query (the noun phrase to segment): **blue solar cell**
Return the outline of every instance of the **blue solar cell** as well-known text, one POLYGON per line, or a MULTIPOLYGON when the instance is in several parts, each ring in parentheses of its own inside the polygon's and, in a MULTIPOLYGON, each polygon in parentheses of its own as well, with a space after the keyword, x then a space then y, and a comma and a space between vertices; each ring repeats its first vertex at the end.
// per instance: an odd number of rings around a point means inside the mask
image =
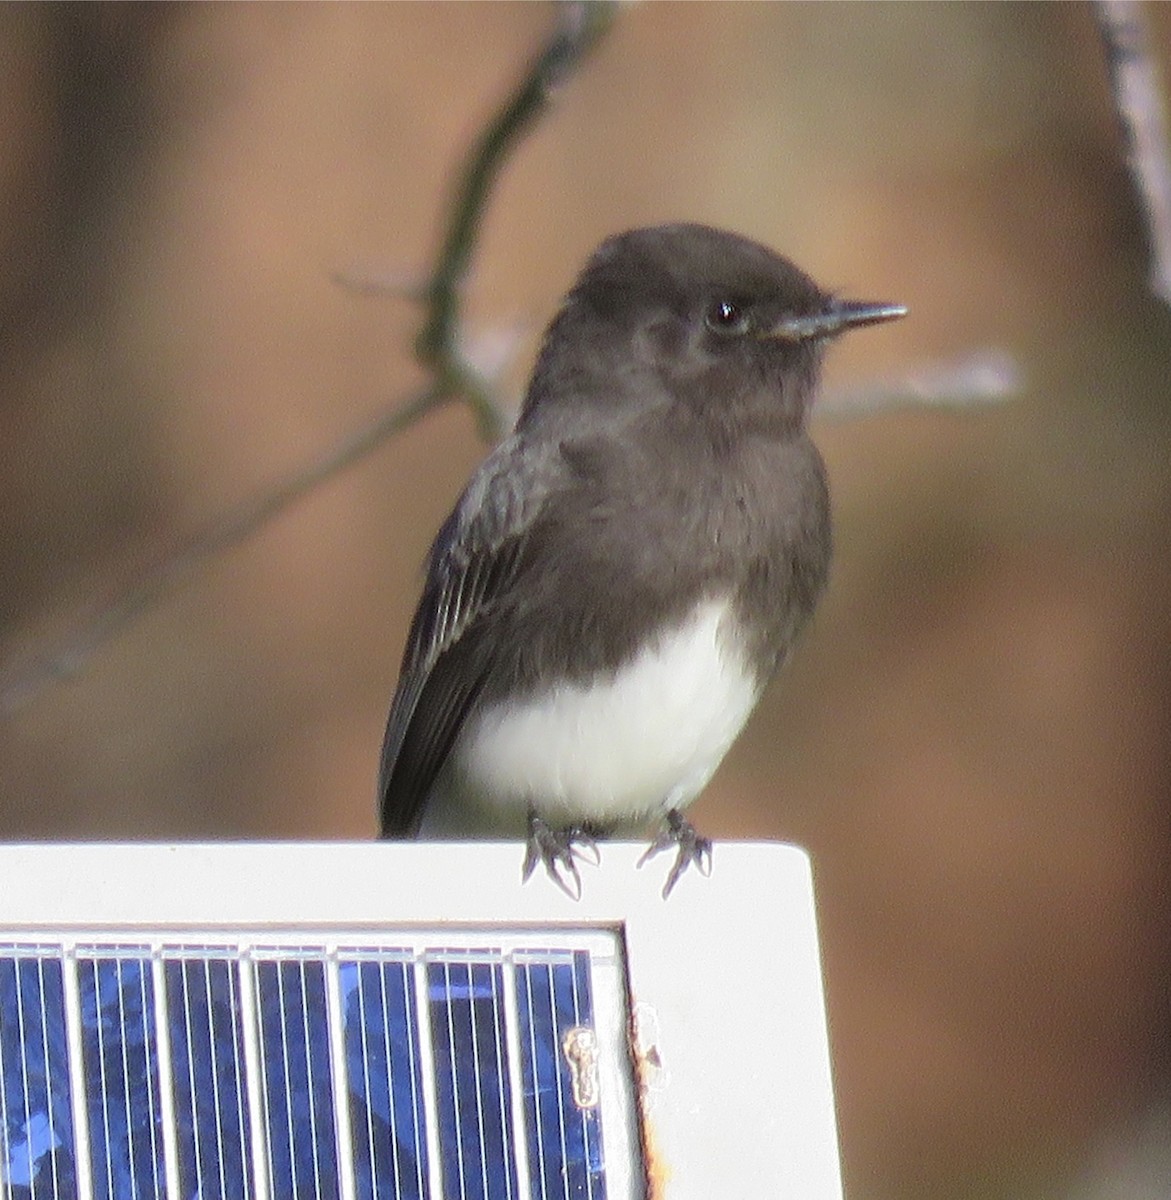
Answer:
POLYGON ((73 1130, 61 962, 55 957, 28 954, 0 958, 0 1177, 16 1194, 33 1199, 73 1200, 77 1194, 73 1149, 73 1130))
POLYGON ((263 1092, 273 1197, 292 1200, 337 1200, 339 1193, 324 962, 319 960, 285 959, 257 962, 257 1002, 263 1070, 263 1092))
POLYGON ((587 952, 557 955, 548 952, 517 955, 517 982, 528 1145, 534 1200, 575 1200, 579 1197, 606 1200, 600 1123, 597 1107, 579 1107, 574 1098, 574 1080, 563 1046, 570 1031, 590 1024, 593 1018, 587 952))
POLYGON ((250 1200, 253 1195, 251 1172, 250 1115, 244 1076, 244 1044, 240 1012, 238 964, 222 957, 170 959, 164 966, 181 1195, 207 1200, 250 1200))
POLYGON ((162 1129, 155 1037, 153 984, 150 959, 130 954, 110 954, 104 949, 98 954, 77 956, 77 970, 81 1009, 82 1043, 86 1087, 85 1092, 94 1192, 98 1200, 154 1200, 165 1195, 162 1129))
POLYGON ((412 980, 413 966, 408 960, 394 961, 342 961, 339 966, 339 981, 342 998, 351 1131, 354 1143, 356 1184, 359 1200, 424 1200, 428 1170, 418 1042, 419 1035, 412 980))
POLYGON ((501 995, 501 962, 476 961, 448 954, 428 964, 427 973, 432 1033, 435 1049, 439 1126, 445 1191, 467 1200, 512 1200, 518 1193, 511 1124, 511 1100, 504 1049, 506 1040, 501 995))

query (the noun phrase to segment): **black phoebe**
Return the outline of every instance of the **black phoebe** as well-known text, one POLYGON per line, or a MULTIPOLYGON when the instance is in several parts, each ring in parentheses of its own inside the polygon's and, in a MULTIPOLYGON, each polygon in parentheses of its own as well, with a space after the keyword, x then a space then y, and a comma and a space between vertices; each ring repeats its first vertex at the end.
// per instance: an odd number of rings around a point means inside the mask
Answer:
POLYGON ((539 860, 567 893, 581 895, 575 857, 597 837, 658 821, 663 831, 646 853, 677 847, 664 896, 690 864, 709 870, 711 846, 681 815, 712 775, 808 619, 826 583, 831 551, 830 508, 823 462, 806 429, 827 341, 842 330, 904 316, 901 305, 838 301, 782 256, 743 237, 700 225, 680 224, 631 231, 608 239, 591 258, 547 331, 515 430, 480 466, 431 547, 423 595, 413 620, 381 753, 381 833, 387 837, 488 837, 527 834, 526 879, 539 860))

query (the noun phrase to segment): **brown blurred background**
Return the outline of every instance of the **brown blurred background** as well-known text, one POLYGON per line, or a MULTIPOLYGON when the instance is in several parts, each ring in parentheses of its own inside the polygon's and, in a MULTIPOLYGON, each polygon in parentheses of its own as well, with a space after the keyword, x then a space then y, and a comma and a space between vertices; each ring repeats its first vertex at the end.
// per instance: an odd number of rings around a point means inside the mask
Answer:
MULTIPOLYGON (((1167 1118, 1171 685, 1171 314, 1147 294, 1144 237, 1123 168, 1092 13, 1085 5, 673 5, 632 6, 510 164, 489 212, 468 301, 479 330, 533 327, 510 381, 520 387, 538 329, 594 244, 618 228, 670 219, 706 220, 769 241, 831 287, 909 304, 911 320, 847 340, 833 355, 831 381, 848 385, 991 347, 1016 355, 1026 378, 1019 400, 966 413, 910 411, 818 426, 835 493, 838 547, 833 585, 810 636, 697 808, 697 822, 718 837, 781 837, 810 847, 818 879, 847 1188, 852 1200, 946 1197, 1148 1197, 1171 1195, 1167 1118)), ((354 295, 330 281, 334 271, 411 274, 433 254, 454 165, 554 20, 545 5, 0 6, 0 670, 56 640, 224 512, 304 466, 420 382, 409 350, 418 315, 405 301, 354 295)), ((411 429, 203 571, 85 665, 0 720, 0 836, 7 838, 370 837, 378 743, 424 551, 483 447, 465 411, 453 407, 411 429)), ((1149 9, 1171 75, 1171 5, 1149 9)))

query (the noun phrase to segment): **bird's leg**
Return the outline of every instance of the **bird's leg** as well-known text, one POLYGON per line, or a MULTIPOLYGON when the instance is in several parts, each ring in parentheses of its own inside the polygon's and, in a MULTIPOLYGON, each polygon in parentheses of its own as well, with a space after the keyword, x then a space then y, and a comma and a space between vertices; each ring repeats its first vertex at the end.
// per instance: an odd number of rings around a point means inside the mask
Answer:
POLYGON ((712 841, 698 833, 676 808, 667 811, 665 828, 639 860, 640 867, 655 854, 667 849, 677 848, 677 855, 661 894, 666 899, 686 869, 693 864, 706 877, 711 873, 712 841))
POLYGON ((576 861, 578 857, 589 859, 596 865, 601 861, 595 837, 585 828, 577 825, 555 830, 531 808, 528 816, 528 832, 525 858, 522 870, 522 880, 527 881, 539 862, 543 863, 549 876, 567 895, 576 900, 581 899, 582 887, 576 861))

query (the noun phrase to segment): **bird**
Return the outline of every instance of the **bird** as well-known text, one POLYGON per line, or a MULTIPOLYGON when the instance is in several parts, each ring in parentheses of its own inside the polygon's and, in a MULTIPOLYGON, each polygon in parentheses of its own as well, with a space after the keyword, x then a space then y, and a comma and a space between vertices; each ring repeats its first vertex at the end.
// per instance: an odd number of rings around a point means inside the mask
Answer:
POLYGON ((826 347, 841 332, 905 316, 899 304, 841 300, 768 246, 728 231, 692 222, 633 229, 610 237, 592 254, 546 330, 515 426, 478 467, 431 545, 383 740, 378 789, 383 838, 524 838, 523 879, 540 865, 570 897, 582 895, 578 861, 598 861, 597 840, 628 831, 655 831, 641 863, 663 851, 676 850, 662 893, 666 898, 690 866, 709 874, 713 847, 684 816, 742 729, 765 687, 786 660, 827 585, 833 545, 826 467, 808 432, 826 347))

